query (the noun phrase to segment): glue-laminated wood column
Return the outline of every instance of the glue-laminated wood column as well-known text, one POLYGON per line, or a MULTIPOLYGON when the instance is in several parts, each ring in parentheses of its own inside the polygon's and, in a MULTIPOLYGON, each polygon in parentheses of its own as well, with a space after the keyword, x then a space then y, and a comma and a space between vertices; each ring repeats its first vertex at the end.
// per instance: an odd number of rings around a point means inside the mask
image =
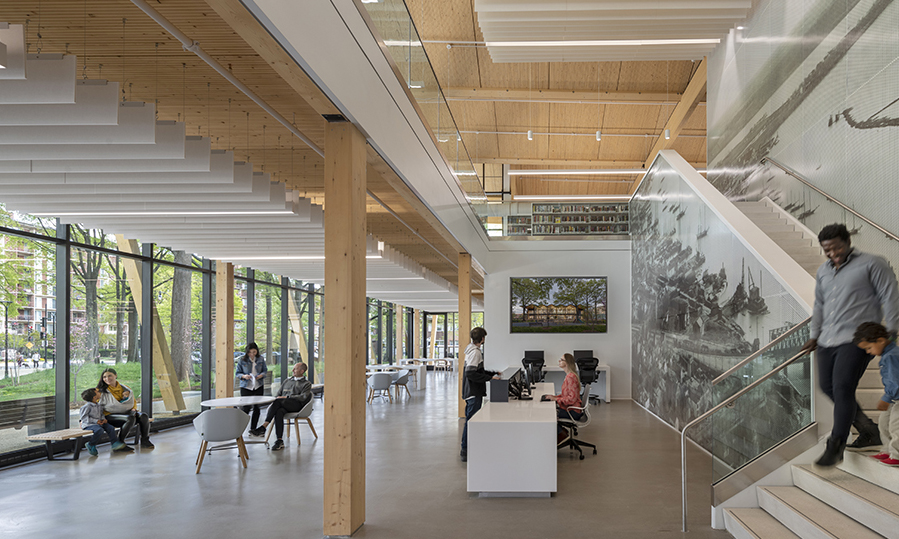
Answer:
POLYGON ((361 527, 365 519, 365 398, 366 312, 366 140, 356 127, 347 122, 326 123, 325 138, 325 203, 324 216, 325 238, 325 343, 327 371, 327 394, 324 419, 325 430, 323 531, 325 536, 350 536, 361 527))
POLYGON ((412 350, 409 356, 413 358, 423 357, 422 356, 421 340, 422 332, 421 311, 418 309, 414 309, 413 314, 413 339, 412 350))
POLYGON ((403 353, 405 332, 404 316, 405 310, 403 306, 398 304, 395 306, 396 334, 395 332, 396 337, 395 341, 396 347, 395 364, 400 364, 402 360, 405 357, 403 353))
POLYGON ((459 392, 458 413, 460 417, 465 417, 465 402, 462 398, 461 391, 463 385, 465 350, 470 341, 471 323, 471 256, 467 253, 460 253, 458 257, 458 347, 459 354, 456 362, 459 392))
POLYGON ((234 353, 234 266, 230 263, 216 261, 216 279, 215 302, 216 306, 215 319, 216 331, 215 364, 216 368, 215 391, 216 398, 234 397, 234 380, 235 374, 234 353))

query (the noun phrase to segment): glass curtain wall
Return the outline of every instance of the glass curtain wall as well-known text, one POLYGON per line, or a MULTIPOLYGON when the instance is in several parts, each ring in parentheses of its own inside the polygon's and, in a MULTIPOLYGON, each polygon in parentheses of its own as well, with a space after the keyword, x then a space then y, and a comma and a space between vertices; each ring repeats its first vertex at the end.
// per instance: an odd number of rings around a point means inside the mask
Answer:
MULTIPOLYGON (((4 333, 0 337, 0 446, 0 454, 27 448, 31 445, 25 438, 36 429, 56 430, 55 406, 56 390, 56 305, 55 246, 52 242, 0 232, 0 319, 4 333)), ((0 226, 29 233, 43 233, 41 223, 29 218, 8 213, 0 209, 0 226)))
MULTIPOLYGON (((0 311, 3 321, 0 339, 0 466, 43 456, 43 445, 27 442, 28 435, 77 425, 82 390, 96 386, 103 369, 115 368, 120 382, 132 389, 138 408, 154 417, 153 429, 185 423, 201 410, 200 401, 212 391, 214 377, 214 263, 194 255, 74 225, 58 225, 56 221, 10 212, 0 205, 0 311)), ((235 269, 235 356, 243 352, 248 342, 256 341, 272 374, 265 391, 274 392, 297 360, 307 362, 312 383, 325 383, 323 287, 244 268, 235 269)), ((394 306, 382 305, 375 311, 381 323, 393 320, 388 311, 394 306)), ((371 345, 384 352, 394 343, 383 338, 371 345)))

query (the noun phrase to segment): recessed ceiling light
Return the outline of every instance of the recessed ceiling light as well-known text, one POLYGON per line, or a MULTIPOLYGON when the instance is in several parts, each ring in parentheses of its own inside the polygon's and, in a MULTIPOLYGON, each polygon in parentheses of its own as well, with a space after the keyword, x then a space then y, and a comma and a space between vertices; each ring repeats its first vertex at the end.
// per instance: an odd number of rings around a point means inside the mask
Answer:
POLYGON ((613 46, 648 46, 671 45, 687 45, 716 44, 720 43, 720 39, 716 38, 710 39, 670 39, 648 40, 603 40, 581 41, 503 41, 485 42, 487 47, 590 47, 613 46))

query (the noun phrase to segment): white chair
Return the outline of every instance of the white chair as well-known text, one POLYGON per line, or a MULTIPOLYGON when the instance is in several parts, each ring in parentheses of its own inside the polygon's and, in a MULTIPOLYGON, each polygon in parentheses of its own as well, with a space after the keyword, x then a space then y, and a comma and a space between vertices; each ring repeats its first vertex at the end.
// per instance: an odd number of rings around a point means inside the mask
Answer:
MULTIPOLYGON (((286 413, 283 417, 285 422, 287 439, 290 435, 290 423, 292 419, 295 428, 298 445, 301 445, 299 426, 299 419, 305 419, 314 436, 317 440, 318 437, 310 418, 311 413, 313 410, 313 399, 308 402, 299 412, 294 412, 286 413)), ((270 437, 275 428, 274 421, 269 426, 265 442, 268 443, 270 437)))
POLYGON ((404 370, 399 371, 398 375, 394 381, 392 382, 395 389, 395 393, 398 399, 399 397, 399 387, 403 387, 411 398, 411 394, 407 386, 410 376, 410 370, 402 369, 404 370))
POLYGON ((385 393, 392 404, 392 397, 390 393, 390 389, 393 381, 392 376, 388 373, 374 373, 367 381, 369 388, 369 393, 367 401, 371 403, 377 392, 383 397, 385 393))
POLYGON ((217 408, 204 411, 193 420, 194 426, 202 441, 196 461, 197 466, 196 473, 199 473, 206 453, 208 448, 208 442, 215 442, 236 441, 236 446, 239 458, 244 468, 248 467, 246 461, 248 456, 242 436, 250 420, 249 416, 241 410, 233 408, 217 408))
POLYGON ((445 359, 439 359, 434 361, 434 366, 435 364, 434 371, 441 370, 445 372, 449 370, 449 362, 445 359))

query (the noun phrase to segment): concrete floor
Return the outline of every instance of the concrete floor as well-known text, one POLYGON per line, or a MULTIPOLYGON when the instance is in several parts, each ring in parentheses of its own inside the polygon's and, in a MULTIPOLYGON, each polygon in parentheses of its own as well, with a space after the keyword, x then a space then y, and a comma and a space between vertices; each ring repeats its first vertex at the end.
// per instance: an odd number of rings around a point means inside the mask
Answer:
MULTIPOLYGON (((710 529, 709 490, 712 459, 695 448, 688 450, 690 533, 681 534, 679 434, 629 400, 593 407, 593 423, 580 434, 586 440, 597 442, 599 454, 580 461, 566 450, 558 454, 558 493, 550 499, 477 499, 467 494, 465 464, 458 459, 461 424, 456 418, 454 375, 431 372, 426 389, 393 404, 377 400, 367 408, 367 521, 354 538, 501 538, 604 537, 620 539, 661 537, 730 538, 728 533, 710 529)), ((82 453, 80 462, 38 462, 0 471, 0 537, 105 537, 111 534, 135 538, 184 537, 221 537, 317 538, 322 536, 322 466, 325 447, 322 439, 314 440, 307 427, 301 427, 302 447, 292 439, 284 451, 272 453, 262 445, 249 445, 249 469, 241 469, 234 451, 217 452, 207 458, 199 475, 194 475, 199 438, 190 426, 154 434, 155 450, 110 454, 108 445, 101 446, 99 458, 82 453)), ((319 404, 312 418, 321 436, 323 411, 319 404)))

